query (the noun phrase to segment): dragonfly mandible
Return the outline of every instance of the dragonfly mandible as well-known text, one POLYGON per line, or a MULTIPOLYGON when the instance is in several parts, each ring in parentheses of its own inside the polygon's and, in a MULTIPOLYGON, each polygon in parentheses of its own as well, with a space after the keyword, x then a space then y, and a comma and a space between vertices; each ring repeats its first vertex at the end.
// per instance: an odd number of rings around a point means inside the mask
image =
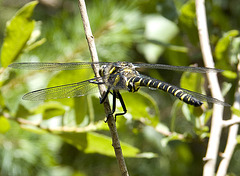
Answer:
MULTIPOLYGON (((37 70, 45 70, 52 71, 69 70, 84 69, 91 68, 95 65, 100 66, 100 77, 96 77, 80 82, 69 84, 46 88, 30 92, 24 95, 23 98, 25 100, 37 101, 42 100, 52 99, 69 98, 77 97, 86 95, 94 92, 99 84, 103 84, 107 87, 107 91, 105 93, 101 99, 100 97, 100 103, 103 103, 107 97, 110 92, 113 96, 113 102, 111 116, 115 113, 116 107, 116 98, 120 101, 123 111, 122 113, 116 113, 115 116, 115 121, 117 116, 127 114, 127 109, 123 99, 119 91, 122 90, 126 90, 130 92, 137 92, 140 87, 147 87, 162 90, 169 93, 178 98, 182 101, 193 106, 197 107, 202 105, 204 100, 205 101, 225 106, 229 106, 229 104, 215 98, 209 97, 205 95, 187 90, 150 77, 145 75, 140 74, 137 70, 138 68, 161 69, 179 71, 184 71, 202 73, 208 73, 212 72, 214 73, 224 71, 222 70, 213 68, 201 67, 176 66, 160 64, 134 63, 126 62, 118 62, 81 62, 59 63, 44 63, 34 62, 14 63, 8 66, 16 69, 37 70)), ((110 114, 106 117, 108 118, 110 114)))

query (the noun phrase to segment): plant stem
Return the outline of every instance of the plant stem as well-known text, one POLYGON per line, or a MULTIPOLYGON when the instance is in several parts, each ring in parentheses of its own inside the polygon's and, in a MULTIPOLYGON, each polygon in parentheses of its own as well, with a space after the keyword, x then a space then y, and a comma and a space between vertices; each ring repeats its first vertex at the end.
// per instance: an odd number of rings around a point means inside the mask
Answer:
MULTIPOLYGON (((206 161, 203 169, 203 175, 206 176, 211 176, 215 175, 215 169, 217 158, 219 147, 221 134, 222 130, 223 108, 223 106, 215 104, 213 106, 213 110, 211 126, 211 130, 206 155, 204 159, 206 161)), ((201 47, 204 63, 206 67, 214 67, 213 57, 211 51, 211 49, 209 41, 209 37, 207 27, 206 16, 206 12, 204 2, 204 0, 196 0, 196 8, 197 20, 199 36, 201 47)), ((223 100, 223 98, 221 94, 220 87, 217 79, 217 75, 213 73, 209 73, 211 74, 207 74, 207 76, 211 91, 213 97, 223 100)))
MULTIPOLYGON (((225 126, 231 125, 229 128, 229 130, 227 142, 224 153, 222 155, 222 159, 219 165, 218 170, 216 175, 219 176, 223 176, 227 175, 227 170, 231 159, 235 148, 237 144, 237 138, 239 126, 239 117, 233 113, 232 114, 231 120, 225 121, 225 126)), ((234 108, 239 109, 240 109, 240 80, 239 80, 238 81, 238 85, 236 89, 235 96, 235 101, 233 105, 234 108)), ((240 72, 240 58, 237 59, 239 60, 238 67, 238 73, 240 72)), ((238 80, 239 78, 239 76, 238 74, 238 80)))
MULTIPOLYGON (((123 156, 119 138, 118 135, 114 117, 111 115, 108 119, 108 125, 111 133, 112 139, 112 143, 119 166, 121 173, 123 176, 127 176, 129 175, 127 169, 124 158, 123 156)), ((92 60, 92 62, 99 62, 99 61, 95 44, 91 29, 90 24, 87 13, 85 2, 84 0, 78 0, 79 4, 79 7, 83 23, 83 25, 86 37, 90 52, 92 60)), ((103 102, 104 106, 105 112, 107 116, 111 113, 111 109, 109 104, 109 100, 107 98, 104 103, 103 102)), ((101 96, 106 92, 106 89, 104 85, 99 85, 99 89, 101 96)), ((100 77, 99 73, 98 69, 100 69, 94 65, 93 68, 96 77, 100 77)))

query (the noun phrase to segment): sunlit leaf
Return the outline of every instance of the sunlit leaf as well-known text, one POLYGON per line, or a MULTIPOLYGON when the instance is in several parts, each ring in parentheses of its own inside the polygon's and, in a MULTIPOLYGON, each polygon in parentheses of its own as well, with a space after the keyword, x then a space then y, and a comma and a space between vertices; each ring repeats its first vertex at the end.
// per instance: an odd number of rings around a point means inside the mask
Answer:
POLYGON ((158 157, 160 156, 155 153, 147 152, 143 152, 145 153, 141 153, 136 156, 139 158, 148 158, 149 159, 158 157))
POLYGON ((222 72, 222 75, 229 79, 236 79, 237 77, 237 73, 229 70, 224 70, 226 71, 222 72))
POLYGON ((37 107, 37 108, 32 112, 36 114, 41 113, 43 115, 43 119, 49 119, 56 116, 63 115, 65 112, 64 106, 60 103, 55 101, 49 101, 51 102, 46 102, 43 104, 37 107))
POLYGON ((6 133, 10 128, 10 123, 9 122, 4 116, 0 116, 0 133, 6 133))
MULTIPOLYGON (((65 133, 59 134, 65 141, 73 145, 79 149, 79 150, 83 150, 86 153, 98 153, 100 154, 114 157, 115 156, 113 147, 112 146, 112 140, 110 137, 92 132, 88 132, 90 133, 65 133)), ((137 157, 135 156, 139 153, 139 149, 136 148, 130 145, 123 142, 121 142, 121 144, 124 156, 127 157, 137 157)))
POLYGON ((237 139, 237 143, 240 144, 240 135, 238 135, 236 141, 237 139))
POLYGON ((240 110, 233 107, 231 109, 233 113, 234 114, 239 117, 240 117, 240 110))
MULTIPOLYGON (((124 101, 127 108, 127 113, 128 111, 131 115, 133 119, 140 120, 144 123, 148 125, 156 126, 158 124, 159 120, 159 116, 160 116, 158 107, 155 100, 148 94, 143 92, 144 91, 139 91, 139 92, 132 94, 131 94, 128 92, 122 94, 123 96, 124 101)), ((121 106, 120 108, 119 106, 119 110, 122 110, 121 106)))
MULTIPOLYGON (((88 79, 93 78, 93 71, 88 69, 83 69, 79 70, 72 70, 62 71, 58 73, 53 77, 51 79, 49 82, 48 87, 52 87, 57 86, 74 83, 84 81, 88 79)), ((58 101, 65 105, 71 106, 72 107, 74 103, 74 99, 72 98, 66 99, 66 98, 64 99, 57 99, 54 101, 58 101)))
POLYGON ((204 80, 201 74, 196 73, 184 72, 182 75, 180 82, 180 86, 185 89, 192 91, 199 92, 201 92, 201 88, 203 84, 204 80))
POLYGON ((164 51, 166 47, 167 46, 153 44, 154 40, 156 44, 158 42, 165 43, 170 43, 171 40, 176 36, 178 32, 178 28, 177 27, 174 23, 160 15, 149 15, 146 19, 146 23, 145 36, 147 40, 152 41, 152 43, 148 43, 140 45, 139 47, 139 51, 144 54, 149 63, 156 63, 159 57, 164 51))
POLYGON ((238 63, 238 59, 240 58, 238 58, 240 51, 239 52, 240 44, 240 37, 238 36, 239 37, 234 37, 231 43, 230 51, 229 55, 230 59, 230 64, 235 65, 239 64, 238 63))
POLYGON ((224 59, 228 57, 228 50, 231 43, 232 38, 235 37, 240 33, 236 30, 230 30, 232 31, 228 31, 218 42, 215 48, 215 53, 216 59, 220 60, 224 60, 227 61, 224 59))
POLYGON ((32 1, 19 10, 16 14, 7 24, 5 37, 1 52, 1 63, 3 67, 6 67, 15 60, 22 51, 30 37, 34 28, 35 22, 35 21, 31 19, 32 14, 35 7, 38 3, 38 1, 32 1))

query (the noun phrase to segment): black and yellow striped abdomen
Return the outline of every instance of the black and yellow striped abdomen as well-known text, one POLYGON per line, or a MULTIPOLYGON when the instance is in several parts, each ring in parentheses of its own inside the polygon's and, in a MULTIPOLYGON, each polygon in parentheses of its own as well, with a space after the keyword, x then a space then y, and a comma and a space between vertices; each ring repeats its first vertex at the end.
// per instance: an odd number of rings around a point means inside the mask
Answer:
POLYGON ((127 82, 128 91, 130 92, 134 92, 136 91, 142 86, 146 87, 159 89, 164 91, 170 93, 178 98, 182 101, 188 104, 193 105, 196 107, 200 106, 203 104, 202 102, 191 95, 185 92, 181 89, 177 87, 171 85, 162 81, 150 78, 151 77, 147 78, 140 76, 136 76, 129 78, 127 82))

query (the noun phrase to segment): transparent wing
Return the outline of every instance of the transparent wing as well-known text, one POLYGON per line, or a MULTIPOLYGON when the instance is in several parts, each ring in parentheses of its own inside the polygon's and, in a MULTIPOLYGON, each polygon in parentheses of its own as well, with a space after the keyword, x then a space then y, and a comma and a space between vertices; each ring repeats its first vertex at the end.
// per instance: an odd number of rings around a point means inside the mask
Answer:
MULTIPOLYGON (((207 102, 217 104, 224 106, 230 106, 229 104, 215 98, 211 97, 209 97, 205 95, 195 92, 185 89, 176 87, 179 89, 185 92, 186 93, 187 93, 198 99, 198 100, 207 102)), ((172 86, 173 88, 177 86, 172 86)))
POLYGON ((214 68, 202 67, 196 67, 180 66, 176 66, 160 64, 155 64, 139 63, 135 63, 137 64, 132 64, 137 68, 142 68, 159 69, 169 70, 180 71, 196 72, 199 73, 207 73, 214 72, 212 73, 221 72, 224 70, 214 68))
POLYGON ((9 67, 17 69, 32 70, 44 70, 51 71, 68 70, 72 70, 83 69, 92 68, 93 65, 98 65, 100 66, 106 64, 110 64, 107 62, 79 62, 61 63, 53 63, 35 62, 24 62, 22 63, 14 63, 10 65, 9 66, 9 67))
POLYGON ((95 78, 88 80, 76 83, 69 84, 57 86, 38 90, 30 92, 24 95, 23 98, 25 100, 35 101, 53 99, 70 98, 82 96, 89 94, 94 93, 98 91, 97 86, 99 84, 105 84, 102 82, 102 78, 101 77, 99 78, 95 78))
MULTIPOLYGON (((83 69, 90 68, 94 65, 100 65, 98 66, 112 64, 111 62, 80 62, 60 63, 51 63, 31 62, 25 62, 23 63, 14 63, 8 66, 10 67, 18 69, 33 70, 44 70, 53 71, 66 70, 70 70, 83 69)), ((214 68, 200 67, 177 66, 176 66, 160 64, 154 64, 138 63, 134 63, 136 64, 132 64, 137 68, 144 68, 157 69, 161 69, 179 71, 197 72, 200 73, 219 72, 220 72, 224 71, 219 69, 214 68)))

